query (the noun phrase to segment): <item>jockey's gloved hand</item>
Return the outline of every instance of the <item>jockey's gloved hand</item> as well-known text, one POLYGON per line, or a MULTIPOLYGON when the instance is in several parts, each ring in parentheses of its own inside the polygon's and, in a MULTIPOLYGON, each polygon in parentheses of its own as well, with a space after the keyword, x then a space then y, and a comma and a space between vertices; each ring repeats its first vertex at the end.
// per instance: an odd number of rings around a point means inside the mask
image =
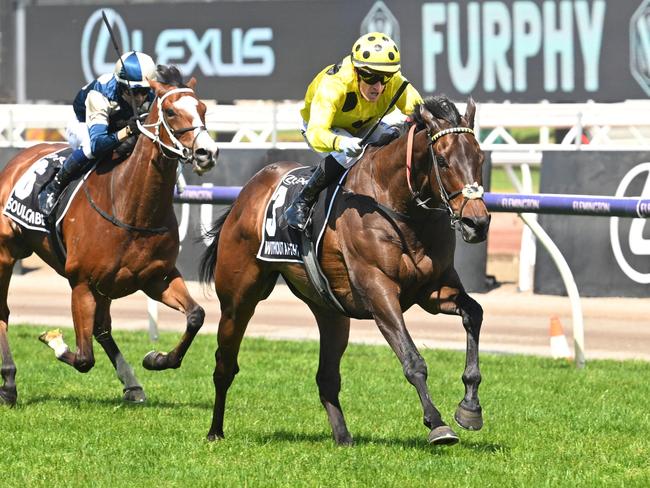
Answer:
POLYGON ((126 126, 129 128, 129 135, 136 135, 140 133, 140 131, 138 127, 137 122, 139 118, 137 115, 135 115, 128 119, 126 126))
POLYGON ((349 157, 356 157, 362 152, 361 139, 354 137, 341 137, 339 144, 341 151, 345 153, 349 157))
POLYGON ((398 127, 391 126, 384 132, 379 136, 375 142, 371 143, 372 146, 382 146, 386 145, 396 139, 400 136, 400 131, 398 127))

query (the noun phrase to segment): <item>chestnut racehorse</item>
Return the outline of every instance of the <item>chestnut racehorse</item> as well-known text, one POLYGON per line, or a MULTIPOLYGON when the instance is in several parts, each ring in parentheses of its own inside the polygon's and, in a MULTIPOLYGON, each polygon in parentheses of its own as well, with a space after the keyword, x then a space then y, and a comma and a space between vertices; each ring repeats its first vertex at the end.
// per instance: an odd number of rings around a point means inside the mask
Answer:
MULTIPOLYGON (((110 307, 112 300, 143 290, 150 297, 184 313, 186 318, 186 331, 176 347, 167 354, 153 351, 143 359, 144 368, 156 370, 179 367, 184 355, 204 321, 204 311, 189 294, 184 281, 175 264, 179 249, 178 227, 173 207, 173 197, 178 161, 191 164, 197 173, 203 173, 215 165, 219 150, 205 128, 206 107, 194 93, 195 79, 183 84, 179 71, 173 67, 159 67, 158 82, 150 81, 156 96, 131 156, 122 162, 103 160, 85 181, 83 191, 77 192, 61 225, 67 260, 61 262, 45 233, 22 228, 4 215, 0 215, 0 343, 3 383, 0 389, 0 403, 15 405, 17 398, 15 379, 16 369, 8 343, 8 289, 15 261, 35 253, 68 281, 72 291, 72 313, 77 347, 76 352, 70 351, 57 331, 42 334, 41 339, 53 348, 58 359, 81 372, 88 372, 94 366, 93 335, 107 353, 124 387, 123 400, 137 402, 145 401, 145 395, 130 366, 125 360, 112 337, 110 307)), ((19 153, 0 174, 0 205, 4 207, 12 189, 23 173, 37 160, 65 147, 65 145, 40 144, 19 153)))
POLYGON ((320 359, 316 379, 322 404, 326 409, 336 444, 352 444, 339 399, 341 381, 340 361, 348 343, 350 318, 373 319, 400 361, 406 378, 416 388, 423 409, 424 423, 430 431, 428 441, 434 444, 454 444, 459 437, 446 425, 431 399, 427 386, 427 366, 410 337, 402 313, 416 303, 432 314, 442 313, 461 316, 467 335, 466 365, 462 378, 465 385, 465 394, 455 413, 456 421, 466 429, 479 430, 483 423, 477 388, 481 379, 478 357, 479 334, 482 321, 482 307, 465 292, 454 266, 455 236, 453 227, 458 227, 465 242, 477 243, 486 239, 491 218, 484 203, 481 172, 484 156, 472 131, 476 105, 469 99, 465 115, 461 117, 455 105, 445 97, 429 98, 417 108, 398 139, 383 147, 367 149, 365 154, 350 170, 334 203, 322 241, 321 267, 345 313, 327 304, 311 284, 302 265, 294 263, 267 262, 256 259, 267 204, 279 182, 298 163, 284 162, 268 165, 246 184, 230 209, 218 219, 209 234, 214 239, 202 258, 200 270, 202 281, 214 283, 221 307, 214 375, 215 403, 208 440, 222 439, 226 394, 239 369, 237 358, 244 332, 258 302, 268 297, 281 274, 293 293, 307 304, 315 316, 320 332, 320 359))

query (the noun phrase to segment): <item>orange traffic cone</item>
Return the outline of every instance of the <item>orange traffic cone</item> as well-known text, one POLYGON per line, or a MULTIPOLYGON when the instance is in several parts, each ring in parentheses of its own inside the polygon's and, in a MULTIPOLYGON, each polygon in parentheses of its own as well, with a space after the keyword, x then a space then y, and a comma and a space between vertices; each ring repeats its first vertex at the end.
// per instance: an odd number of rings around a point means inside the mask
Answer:
POLYGON ((551 316, 550 325, 550 342, 551 356, 555 359, 563 358, 566 359, 570 359, 571 355, 566 337, 565 337, 562 325, 558 316, 551 316))

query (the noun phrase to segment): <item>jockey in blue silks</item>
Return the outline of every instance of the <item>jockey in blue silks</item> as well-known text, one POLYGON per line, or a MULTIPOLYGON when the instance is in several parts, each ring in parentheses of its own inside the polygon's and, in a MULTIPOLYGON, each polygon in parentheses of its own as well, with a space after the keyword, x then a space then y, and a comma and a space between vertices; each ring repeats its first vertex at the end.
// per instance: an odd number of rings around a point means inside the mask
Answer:
POLYGON ((156 65, 150 56, 140 52, 131 51, 122 55, 115 65, 114 72, 102 75, 84 86, 78 93, 72 103, 76 118, 66 127, 66 135, 69 143, 74 150, 66 160, 54 178, 39 194, 39 207, 46 218, 50 215, 62 191, 69 182, 88 168, 95 158, 110 152, 130 137, 138 135, 137 116, 147 111, 154 95, 148 80, 156 80, 156 65), (133 106, 137 107, 139 113, 133 114, 133 106))

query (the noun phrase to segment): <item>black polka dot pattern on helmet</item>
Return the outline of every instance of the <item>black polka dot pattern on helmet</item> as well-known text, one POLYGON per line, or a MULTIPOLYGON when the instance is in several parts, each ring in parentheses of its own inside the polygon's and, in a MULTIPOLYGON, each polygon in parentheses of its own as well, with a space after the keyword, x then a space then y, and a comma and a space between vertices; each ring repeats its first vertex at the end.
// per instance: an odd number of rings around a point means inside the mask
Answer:
POLYGON ((364 59, 368 59, 370 56, 370 52, 368 51, 364 51, 363 55, 364 59))

